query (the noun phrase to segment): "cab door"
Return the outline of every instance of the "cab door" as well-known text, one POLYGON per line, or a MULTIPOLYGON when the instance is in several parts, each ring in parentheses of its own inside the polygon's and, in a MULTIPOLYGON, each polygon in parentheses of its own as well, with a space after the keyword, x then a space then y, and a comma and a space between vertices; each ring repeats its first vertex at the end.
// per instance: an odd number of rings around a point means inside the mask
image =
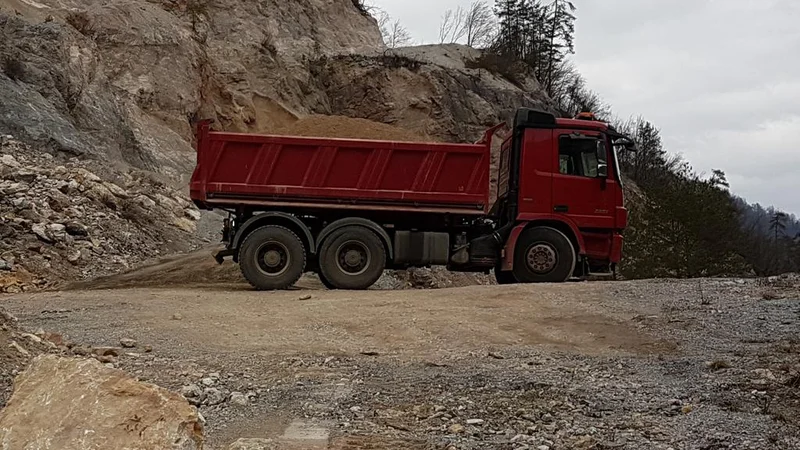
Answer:
POLYGON ((582 232, 595 230, 601 232, 614 230, 615 226, 615 204, 616 182, 609 164, 612 156, 602 133, 582 130, 557 130, 554 134, 554 142, 559 152, 552 152, 557 159, 556 168, 552 181, 552 203, 554 213, 564 215, 573 221, 582 232))

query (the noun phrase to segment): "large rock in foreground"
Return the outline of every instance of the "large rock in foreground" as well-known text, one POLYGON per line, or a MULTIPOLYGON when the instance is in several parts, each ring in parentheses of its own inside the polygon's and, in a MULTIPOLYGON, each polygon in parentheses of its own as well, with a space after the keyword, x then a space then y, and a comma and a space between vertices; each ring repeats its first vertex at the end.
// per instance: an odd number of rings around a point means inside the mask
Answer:
POLYGON ((0 414, 0 449, 56 450, 121 449, 133 450, 158 449, 202 449, 203 443, 202 425, 196 409, 188 404, 181 396, 158 387, 136 381, 121 371, 107 368, 94 360, 70 359, 47 355, 36 358, 27 370, 17 378, 14 392, 6 408, 0 414))

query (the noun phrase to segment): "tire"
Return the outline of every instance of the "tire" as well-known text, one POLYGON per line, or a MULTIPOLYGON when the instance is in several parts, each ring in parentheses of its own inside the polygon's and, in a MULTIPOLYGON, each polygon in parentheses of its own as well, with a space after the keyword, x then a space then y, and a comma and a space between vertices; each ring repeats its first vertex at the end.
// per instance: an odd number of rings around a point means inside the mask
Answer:
POLYGON ((386 266, 386 250, 382 241, 375 233, 366 228, 358 226, 347 226, 335 232, 324 240, 320 248, 319 256, 320 268, 320 278, 325 283, 330 283, 331 288, 347 290, 364 290, 372 286, 381 276, 386 266))
POLYGON ((513 274, 519 282, 526 283, 565 282, 571 277, 575 269, 577 259, 575 250, 569 239, 561 232, 555 229, 547 227, 537 227, 524 231, 516 244, 513 274))
POLYGON ((327 289, 331 290, 335 290, 336 288, 321 272, 317 274, 321 282, 327 289))
POLYGON ((284 290, 294 285, 300 278, 305 270, 306 262, 306 250, 300 238, 290 230, 284 227, 271 225, 258 228, 247 236, 240 247, 239 260, 240 268, 244 276, 251 285, 258 290, 284 290))
POLYGON ((505 285, 516 284, 517 280, 513 272, 509 271, 502 271, 496 268, 494 273, 496 281, 497 281, 498 285, 505 285))

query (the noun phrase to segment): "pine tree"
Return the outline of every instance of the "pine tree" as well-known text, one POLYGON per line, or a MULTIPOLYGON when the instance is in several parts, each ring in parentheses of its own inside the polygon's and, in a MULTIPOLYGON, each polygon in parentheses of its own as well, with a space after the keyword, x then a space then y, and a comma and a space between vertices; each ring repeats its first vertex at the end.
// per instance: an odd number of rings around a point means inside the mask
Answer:
POLYGON ((546 34, 546 48, 544 52, 547 62, 545 77, 539 80, 546 86, 548 92, 552 92, 555 79, 555 68, 563 61, 566 55, 574 53, 575 14, 576 8, 572 1, 566 0, 553 0, 544 10, 544 19, 546 34))

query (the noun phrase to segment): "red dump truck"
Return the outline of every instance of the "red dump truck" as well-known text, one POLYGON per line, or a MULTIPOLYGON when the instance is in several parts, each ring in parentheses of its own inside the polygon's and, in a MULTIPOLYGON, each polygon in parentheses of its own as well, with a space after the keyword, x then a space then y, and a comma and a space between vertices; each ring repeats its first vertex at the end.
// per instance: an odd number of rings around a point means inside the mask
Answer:
POLYGON ((559 119, 546 112, 529 109, 517 110, 511 131, 501 146, 496 202, 490 206, 490 166, 492 138, 501 126, 490 129, 475 145, 302 137, 213 132, 208 121, 197 124, 197 165, 191 181, 191 198, 200 209, 228 211, 222 236, 227 248, 216 255, 218 263, 231 256, 240 266, 245 278, 258 290, 288 289, 306 272, 316 272, 327 287, 338 289, 366 289, 373 285, 385 270, 442 265, 453 271, 494 273, 499 283, 561 282, 591 274, 612 274, 622 255, 622 232, 628 222, 616 153, 618 147, 633 144, 606 124, 595 120, 559 119))

